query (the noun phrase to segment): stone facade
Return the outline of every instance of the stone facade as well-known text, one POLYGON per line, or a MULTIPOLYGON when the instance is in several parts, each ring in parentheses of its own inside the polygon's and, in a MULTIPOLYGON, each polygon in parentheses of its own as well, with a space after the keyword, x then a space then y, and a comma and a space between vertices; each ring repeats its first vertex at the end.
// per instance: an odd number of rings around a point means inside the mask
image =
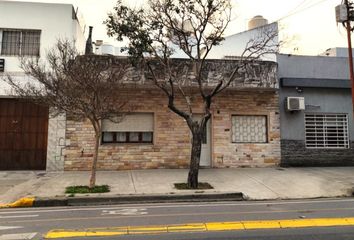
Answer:
POLYGON ((296 166, 296 167, 313 166, 318 166, 316 167, 325 166, 354 166, 354 142, 350 143, 350 149, 310 149, 305 147, 305 141, 293 140, 281 140, 281 148, 282 154, 281 161, 281 165, 285 167, 296 166))
POLYGON ((64 171, 64 162, 63 149, 65 148, 65 144, 66 118, 65 114, 54 117, 50 117, 48 121, 48 133, 47 156, 47 160, 46 171, 64 171))
MULTIPOLYGON (((278 103, 278 95, 276 91, 263 91, 255 90, 251 91, 229 90, 216 97, 212 107, 211 132, 212 139, 211 144, 211 156, 212 160, 211 167, 217 168, 250 166, 255 167, 274 166, 280 162, 280 137, 278 103), (241 144, 231 143, 231 118, 232 114, 251 115, 267 115, 267 143, 254 144, 254 143, 241 144)), ((190 160, 191 137, 189 130, 183 119, 172 112, 167 107, 167 98, 162 92, 156 89, 136 89, 130 93, 134 103, 134 112, 154 113, 154 137, 153 144, 102 144, 99 151, 98 170, 116 170, 162 168, 187 168, 190 160)), ((66 130, 66 142, 64 166, 64 170, 89 170, 93 156, 94 142, 94 132, 89 121, 76 121, 67 119, 66 130)), ((201 112, 201 102, 194 105, 195 112, 201 112)), ((180 98, 176 104, 182 105, 180 98)))

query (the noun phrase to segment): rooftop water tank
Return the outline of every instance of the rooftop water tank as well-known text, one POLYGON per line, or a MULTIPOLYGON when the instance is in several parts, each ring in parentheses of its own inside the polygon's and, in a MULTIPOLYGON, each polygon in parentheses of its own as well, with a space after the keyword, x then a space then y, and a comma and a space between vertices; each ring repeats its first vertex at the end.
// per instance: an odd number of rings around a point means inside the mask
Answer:
POLYGON ((264 16, 258 15, 256 16, 254 16, 248 23, 248 30, 249 30, 263 26, 268 24, 268 20, 264 18, 262 17, 264 16))
POLYGON ((101 54, 104 55, 115 55, 115 47, 113 45, 105 43, 104 42, 101 46, 101 54))

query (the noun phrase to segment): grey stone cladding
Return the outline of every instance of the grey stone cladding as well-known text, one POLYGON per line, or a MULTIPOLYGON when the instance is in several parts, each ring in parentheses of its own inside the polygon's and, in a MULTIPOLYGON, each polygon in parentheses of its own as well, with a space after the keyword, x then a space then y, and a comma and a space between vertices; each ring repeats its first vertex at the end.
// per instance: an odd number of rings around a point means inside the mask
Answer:
POLYGON ((350 149, 310 149, 305 147, 305 141, 293 140, 281 140, 281 166, 286 167, 292 167, 319 166, 317 167, 326 166, 354 166, 354 142, 350 143, 350 149))

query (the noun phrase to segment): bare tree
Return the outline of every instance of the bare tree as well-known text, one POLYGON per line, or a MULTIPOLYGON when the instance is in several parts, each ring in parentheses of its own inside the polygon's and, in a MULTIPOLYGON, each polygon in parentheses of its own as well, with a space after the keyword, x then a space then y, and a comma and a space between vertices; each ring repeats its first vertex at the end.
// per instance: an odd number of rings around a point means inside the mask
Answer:
POLYGON ((52 115, 55 116, 64 113, 76 120, 80 120, 89 119, 95 132, 95 144, 89 186, 91 188, 95 186, 96 178, 96 169, 98 157, 98 153, 102 129, 102 120, 107 119, 114 121, 119 121, 120 117, 127 108, 128 99, 126 95, 123 96, 123 80, 128 69, 128 63, 124 61, 115 61, 115 57, 109 56, 87 55, 79 55, 74 43, 67 40, 58 40, 55 47, 46 54, 46 61, 41 61, 37 58, 21 59, 21 67, 27 75, 32 79, 27 83, 20 82, 10 76, 7 77, 7 81, 12 87, 16 95, 48 106, 52 115))
POLYGON ((220 44, 224 39, 223 35, 231 19, 231 5, 230 0, 149 0, 147 9, 133 9, 123 5, 121 1, 118 1, 113 13, 109 14, 106 23, 109 35, 114 36, 120 41, 126 38, 130 41, 126 50, 134 59, 141 59, 147 68, 156 86, 167 95, 169 109, 185 120, 192 134, 192 146, 189 172, 187 181, 190 188, 198 188, 198 176, 202 142, 202 138, 205 133, 206 125, 211 116, 211 106, 214 97, 232 85, 240 72, 246 71, 248 66, 265 54, 274 53, 278 48, 278 42, 274 40, 277 36, 277 30, 264 29, 260 35, 251 39, 240 56, 237 65, 225 76, 221 78, 212 86, 208 83, 206 74, 207 58, 213 47, 220 44), (182 52, 188 60, 183 67, 170 57, 177 51, 182 52), (203 114, 201 118, 197 119, 193 116, 195 101, 203 101, 203 114), (195 82, 194 86, 186 86, 187 78, 192 73, 195 82), (177 97, 183 97, 185 105, 181 106, 175 101, 177 97), (198 98, 191 89, 197 89, 198 98))

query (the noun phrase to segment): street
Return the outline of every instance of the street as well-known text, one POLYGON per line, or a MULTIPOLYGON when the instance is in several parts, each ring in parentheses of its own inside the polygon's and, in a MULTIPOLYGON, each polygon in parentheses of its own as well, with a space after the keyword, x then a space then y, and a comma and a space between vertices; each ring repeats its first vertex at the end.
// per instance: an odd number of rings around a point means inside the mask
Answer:
POLYGON ((53 232, 62 234, 60 238, 64 238, 63 233, 71 232, 82 233, 85 239, 88 233, 95 233, 97 239, 223 239, 337 239, 354 239, 354 221, 343 225, 346 220, 342 220, 354 217, 354 198, 340 199, 295 200, 283 201, 212 202, 198 203, 139 204, 79 207, 63 207, 16 209, 4 209, 0 211, 0 240, 11 239, 41 239, 52 236, 47 232, 53 232), (322 225, 311 224, 306 227, 294 226, 284 229, 272 227, 272 222, 280 220, 301 220, 327 221, 322 225), (246 227, 245 221, 257 222, 256 228, 237 229, 230 227, 223 229, 215 226, 226 226, 225 222, 232 223, 235 227, 238 221, 243 221, 246 227), (212 224, 215 230, 203 231, 197 225, 212 224), (130 234, 114 234, 117 229, 126 229, 129 225, 130 234), (169 231, 155 230, 164 227, 169 226, 169 231), (110 237, 106 232, 110 232, 110 237))

